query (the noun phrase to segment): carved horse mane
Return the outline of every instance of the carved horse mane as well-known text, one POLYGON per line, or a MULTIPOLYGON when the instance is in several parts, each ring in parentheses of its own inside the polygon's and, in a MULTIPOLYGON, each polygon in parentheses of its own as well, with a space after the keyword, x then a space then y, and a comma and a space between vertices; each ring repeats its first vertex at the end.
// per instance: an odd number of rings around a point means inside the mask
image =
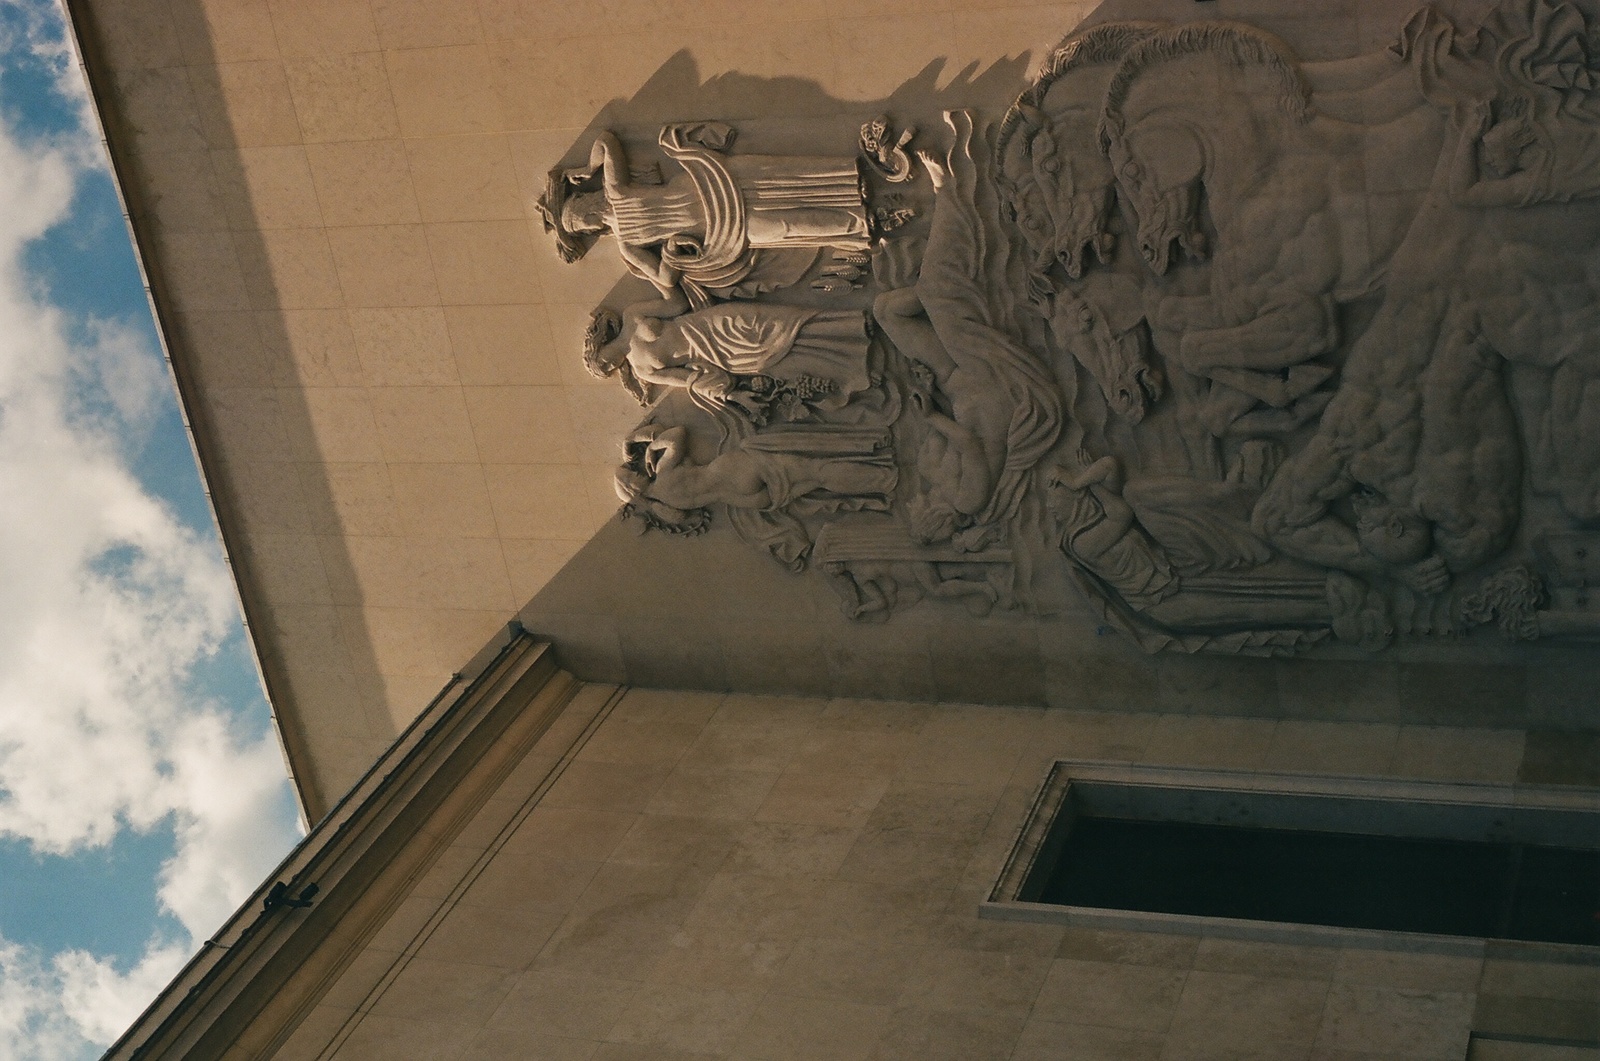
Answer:
POLYGON ((1068 119, 1044 110, 1051 89, 1076 73, 1090 71, 1092 99, 1080 100, 1091 108, 1086 117, 1097 121, 1104 83, 1131 48, 1158 32, 1165 23, 1127 21, 1107 23, 1067 37, 1051 51, 1041 70, 1013 103, 999 125, 991 172, 1008 217, 1018 223, 1032 260, 1029 266, 1030 293, 1037 303, 1047 298, 1053 286, 1047 275, 1058 260, 1070 278, 1078 279, 1090 253, 1107 263, 1115 242, 1106 230, 1116 199, 1110 172, 1106 167, 1103 180, 1085 176, 1084 166, 1103 165, 1093 145, 1096 130, 1077 128, 1080 119, 1068 119))
POLYGON ((998 160, 1012 137, 1028 123, 1025 108, 1040 109, 1049 91, 1059 79, 1074 70, 1085 66, 1120 62, 1134 46, 1156 34, 1164 27, 1161 23, 1128 21, 1106 23, 1069 36, 1053 49, 1047 61, 1033 81, 1010 107, 1000 123, 994 157, 998 160))
POLYGON ((1239 65, 1264 67, 1279 83, 1278 104, 1294 123, 1306 123, 1312 115, 1311 88, 1287 45, 1270 33, 1242 24, 1226 22, 1198 22, 1163 31, 1139 43, 1126 55, 1108 87, 1100 131, 1102 150, 1124 134, 1126 122, 1124 109, 1135 81, 1150 67, 1186 56, 1213 53, 1239 65))
POLYGON ((1101 149, 1111 158, 1121 190, 1128 196, 1138 216, 1139 253, 1157 274, 1164 274, 1171 260, 1170 247, 1175 241, 1189 259, 1197 261, 1209 258, 1209 238, 1201 225, 1200 202, 1209 168, 1230 152, 1217 156, 1212 146, 1201 146, 1215 135, 1217 122, 1261 134, 1258 120, 1269 120, 1274 107, 1281 115, 1280 139, 1293 127, 1306 125, 1313 115, 1312 88, 1287 45, 1271 34, 1240 23, 1200 22, 1165 30, 1135 46, 1115 71, 1106 91, 1098 132, 1101 149), (1172 98, 1165 111, 1178 111, 1192 141, 1183 155, 1168 160, 1169 170, 1160 181, 1162 187, 1142 187, 1141 165, 1129 157, 1136 126, 1149 116, 1130 116, 1127 109, 1137 87, 1150 84, 1161 90, 1164 65, 1191 57, 1262 74, 1268 83, 1264 91, 1224 92, 1220 98, 1172 98), (1229 104, 1248 108, 1251 118, 1243 121, 1221 111, 1229 104), (1171 164, 1194 166, 1189 176, 1180 177, 1169 168, 1171 164))

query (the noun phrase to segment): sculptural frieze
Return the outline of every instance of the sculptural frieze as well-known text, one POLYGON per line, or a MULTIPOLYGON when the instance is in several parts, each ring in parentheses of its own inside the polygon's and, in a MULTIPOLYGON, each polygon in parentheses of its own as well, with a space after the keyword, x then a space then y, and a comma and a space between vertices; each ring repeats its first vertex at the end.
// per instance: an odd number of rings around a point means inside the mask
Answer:
POLYGON ((617 494, 642 527, 696 535, 723 518, 744 541, 828 583, 851 620, 881 622, 911 607, 993 620, 1066 607, 1060 586, 1146 649, 1282 654, 1333 641, 1366 649, 1492 627, 1511 639, 1600 637, 1588 558, 1600 512, 1600 75, 1600 0, 1504 0, 1475 8, 1443 2, 1397 18, 1389 46, 1335 60, 1305 61, 1270 31, 1241 21, 1110 21, 1070 33, 1001 111, 935 109, 897 95, 894 115, 839 117, 835 154, 738 149, 733 127, 713 120, 654 127, 655 152, 602 131, 580 165, 554 170, 539 208, 569 261, 609 237, 646 292, 597 309, 585 339, 584 362, 596 376, 618 379, 648 411, 616 473, 617 494))
POLYGON ((991 546, 973 552, 951 543, 931 546, 913 539, 902 522, 887 514, 859 514, 830 520, 822 529, 815 544, 814 564, 822 571, 839 596, 843 612, 853 620, 885 622, 895 609, 925 599, 959 601, 971 616, 987 615, 995 608, 1015 608, 1013 556, 1008 548, 991 546))

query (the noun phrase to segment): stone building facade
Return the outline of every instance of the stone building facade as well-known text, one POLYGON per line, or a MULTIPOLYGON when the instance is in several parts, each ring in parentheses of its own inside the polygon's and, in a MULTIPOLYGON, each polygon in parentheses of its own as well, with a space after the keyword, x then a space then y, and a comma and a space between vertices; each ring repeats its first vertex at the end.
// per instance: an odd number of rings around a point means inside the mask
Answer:
POLYGON ((311 836, 108 1056, 282 1058, 1547 1058, 1584 1056, 1600 1038, 1593 951, 1307 939, 997 920, 979 913, 1055 760, 1488 785, 1593 804, 1600 782, 1590 581, 1589 237, 1589 3, 1451 4, 1110 0, 1107 4, 658 2, 553 5, 540 0, 71 0, 67 2, 311 836))

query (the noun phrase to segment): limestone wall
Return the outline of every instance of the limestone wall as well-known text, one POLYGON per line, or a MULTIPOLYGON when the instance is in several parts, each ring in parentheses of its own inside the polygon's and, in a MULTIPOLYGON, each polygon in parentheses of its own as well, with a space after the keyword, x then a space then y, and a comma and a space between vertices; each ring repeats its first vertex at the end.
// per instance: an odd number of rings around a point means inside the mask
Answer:
POLYGON ((853 6, 784 0, 548 4, 542 0, 76 0, 69 4, 246 608, 305 801, 316 819, 444 684, 617 509, 610 482, 616 440, 636 416, 630 397, 587 376, 580 358, 582 326, 595 301, 624 271, 605 247, 574 270, 561 266, 532 206, 550 170, 605 105, 656 83, 658 108, 706 107, 704 85, 735 69, 775 82, 711 87, 720 116, 816 117, 817 92, 795 93, 786 77, 824 83, 838 106, 868 107, 917 74, 947 80, 967 64, 1003 62, 1010 80, 1094 5, 892 1, 853 6))
POLYGON ((1579 1039, 1600 1035, 1596 967, 1512 961, 1494 951, 1467 956, 1106 931, 978 920, 977 905, 993 883, 1049 761, 1061 757, 1424 779, 1573 782, 1518 731, 1365 723, 1314 723, 627 690, 542 796, 531 792, 551 760, 537 749, 466 830, 325 997, 277 1059, 695 1059, 1055 1059, 1262 1058, 1328 1061, 1460 1061, 1471 1031, 1579 1039))

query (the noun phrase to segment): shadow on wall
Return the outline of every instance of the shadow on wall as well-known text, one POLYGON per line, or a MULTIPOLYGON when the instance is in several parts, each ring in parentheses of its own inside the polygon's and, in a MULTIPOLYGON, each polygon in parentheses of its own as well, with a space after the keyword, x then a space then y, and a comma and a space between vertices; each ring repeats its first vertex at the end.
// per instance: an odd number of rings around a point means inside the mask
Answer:
POLYGON ((1494 658, 1478 646, 1458 645, 1401 658, 1331 658, 1329 651, 1290 660, 1171 653, 1148 656, 1086 609, 1044 618, 1010 611, 981 617, 929 607, 909 609, 885 623, 855 623, 843 616, 837 598, 821 579, 790 573, 739 539, 723 521, 696 538, 637 532, 630 520, 608 522, 519 613, 524 626, 555 645, 563 667, 586 680, 665 688, 787 695, 1041 706, 1076 709, 1515 729, 1538 725, 1563 731, 1563 748, 1574 731, 1593 729, 1593 651, 1581 645, 1540 645, 1516 658, 1494 658))
MULTIPOLYGON (((319 582, 318 559, 338 576, 354 569, 340 532, 336 501, 327 480, 303 472, 317 458, 305 388, 293 385, 308 366, 297 362, 293 347, 309 337, 292 335, 277 309, 317 308, 302 315, 325 360, 311 384, 349 386, 360 381, 348 328, 332 327, 326 307, 340 304, 326 244, 308 238, 293 247, 299 271, 285 270, 261 236, 240 157, 246 149, 294 142, 299 136, 281 66, 219 53, 201 0, 171 0, 156 10, 111 14, 86 0, 69 0, 68 7, 152 291, 183 407, 220 524, 231 531, 228 546, 251 637, 303 809, 314 822, 393 738, 396 725, 386 712, 376 653, 362 637, 343 637, 335 603, 357 609, 364 603, 353 579, 335 577, 336 591, 319 582), (231 94, 258 101, 242 117, 227 105, 231 94), (330 731, 332 739, 311 741, 310 729, 330 731), (270 601, 267 586, 291 590, 270 601), (298 672, 291 677, 289 655, 297 655, 298 672)), ((293 222, 302 237, 319 219, 302 205, 293 222)))

